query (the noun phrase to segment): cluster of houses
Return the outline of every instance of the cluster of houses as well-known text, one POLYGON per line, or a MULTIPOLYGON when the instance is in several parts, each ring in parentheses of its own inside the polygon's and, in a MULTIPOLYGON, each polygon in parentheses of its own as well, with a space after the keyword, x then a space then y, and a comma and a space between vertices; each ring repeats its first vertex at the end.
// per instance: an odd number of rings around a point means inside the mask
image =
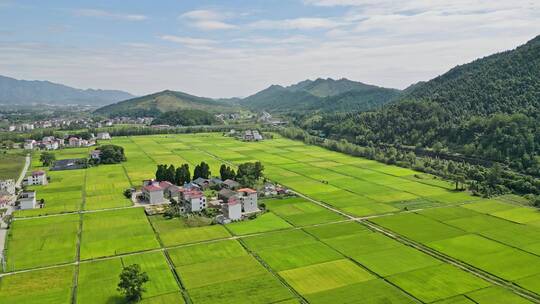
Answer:
POLYGON ((78 126, 82 128, 95 128, 108 127, 117 124, 137 124, 150 125, 153 119, 152 117, 140 117, 136 118, 126 117, 117 117, 96 122, 91 119, 85 118, 55 118, 44 120, 40 120, 30 123, 12 124, 7 126, 6 130, 10 132, 24 132, 31 131, 35 129, 60 128, 67 128, 71 126, 78 126))
POLYGON ((228 136, 237 138, 238 139, 245 141, 253 142, 254 141, 262 141, 264 138, 262 134, 257 130, 246 130, 242 132, 237 132, 236 130, 232 129, 228 132, 228 136))
MULTIPOLYGON (((36 200, 36 192, 33 190, 25 190, 20 192, 16 200, 15 201, 15 196, 17 193, 16 184, 13 179, 9 179, 5 180, 0 180, 0 208, 5 208, 13 206, 16 201, 20 210, 25 210, 38 208, 42 207, 41 203, 36 200)), ((40 171, 33 171, 31 175, 27 176, 23 181, 23 185, 27 186, 36 185, 48 185, 48 180, 45 171, 38 170, 40 171)))
POLYGON ((200 212, 207 208, 219 209, 222 212, 216 218, 219 223, 227 223, 240 220, 245 217, 260 211, 257 200, 258 194, 256 190, 248 188, 239 188, 240 184, 233 180, 228 180, 222 181, 217 178, 205 179, 199 178, 189 183, 187 183, 180 187, 167 181, 143 180, 142 190, 139 196, 140 201, 151 205, 162 204, 167 204, 171 199, 178 202, 181 213, 187 213, 200 212), (217 199, 209 201, 203 192, 206 188, 218 185, 223 188, 219 191, 217 199))
POLYGON ((22 147, 26 150, 32 150, 36 149, 45 150, 55 150, 68 147, 85 147, 92 146, 96 144, 96 140, 109 140, 112 138, 108 132, 102 132, 93 137, 87 140, 76 136, 71 136, 64 138, 57 138, 53 136, 47 136, 42 138, 42 140, 38 141, 31 139, 25 140, 22 147))

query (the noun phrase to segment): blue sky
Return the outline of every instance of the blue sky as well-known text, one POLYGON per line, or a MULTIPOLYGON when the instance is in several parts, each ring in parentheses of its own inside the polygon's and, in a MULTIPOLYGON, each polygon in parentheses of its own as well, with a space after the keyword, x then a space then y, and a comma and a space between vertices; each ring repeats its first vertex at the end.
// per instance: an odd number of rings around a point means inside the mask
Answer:
POLYGON ((167 89, 178 90, 202 96, 217 97, 246 96, 273 84, 288 85, 308 78, 313 79, 319 77, 346 78, 387 87, 404 88, 415 82, 432 78, 455 66, 492 53, 513 48, 540 34, 540 1, 531 0, 275 0, 194 1, 186 0, 145 1, 141 0, 77 1, 44 1, 0 0, 0 74, 21 79, 49 80, 81 88, 121 89, 140 95, 167 89))

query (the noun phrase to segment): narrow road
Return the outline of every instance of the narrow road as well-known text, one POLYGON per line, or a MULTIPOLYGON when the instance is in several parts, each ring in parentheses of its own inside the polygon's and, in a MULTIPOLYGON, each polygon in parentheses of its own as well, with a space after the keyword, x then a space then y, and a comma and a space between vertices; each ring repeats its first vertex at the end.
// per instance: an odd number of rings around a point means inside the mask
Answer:
MULTIPOLYGON (((4 257, 5 245, 8 232, 7 225, 3 222, 3 216, 0 220, 0 255, 1 269, 5 272, 4 265, 4 257)), ((31 161, 30 154, 27 154, 25 158, 25 164, 16 182, 16 187, 20 189, 23 180, 29 168, 31 161)), ((14 195, 10 204, 8 204, 7 209, 5 215, 12 215, 14 206, 16 199, 16 195, 14 195)))

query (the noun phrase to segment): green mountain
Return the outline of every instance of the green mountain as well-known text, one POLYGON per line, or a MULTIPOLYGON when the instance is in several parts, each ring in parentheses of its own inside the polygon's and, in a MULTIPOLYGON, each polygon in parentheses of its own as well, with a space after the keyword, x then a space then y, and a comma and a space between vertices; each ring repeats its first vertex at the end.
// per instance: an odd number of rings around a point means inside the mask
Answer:
POLYGON ((527 43, 515 49, 485 57, 466 64, 455 67, 446 73, 427 82, 419 83, 406 89, 399 99, 429 100, 442 105, 446 108, 457 118, 474 115, 487 115, 495 113, 512 113, 519 112, 528 113, 538 109, 540 100, 540 35, 527 43))
POLYGON ((134 97, 134 96, 126 92, 115 90, 85 89, 86 90, 69 87, 61 84, 54 83, 47 81, 36 81, 20 80, 4 76, 0 76, 0 104, 9 105, 24 105, 39 104, 62 105, 91 105, 100 106, 109 104, 134 97))
POLYGON ((114 104, 103 107, 95 111, 96 114, 115 116, 157 116, 162 113, 180 110, 200 110, 213 113, 220 112, 230 112, 235 110, 229 103, 208 98, 200 97, 181 92, 167 90, 160 92, 127 100, 114 104))
POLYGON ((303 125, 304 128, 323 132, 331 137, 344 138, 361 145, 402 145, 425 148, 446 149, 469 156, 505 163, 518 171, 540 176, 540 62, 540 36, 515 49, 492 55, 454 68, 444 74, 429 81, 418 83, 403 91, 398 102, 386 106, 379 110, 367 113, 329 114, 316 119, 306 115, 303 125))
POLYGON ((277 85, 273 85, 266 89, 243 99, 241 104, 252 109, 278 112, 293 111, 324 111, 332 112, 336 111, 367 110, 376 108, 391 101, 399 95, 399 90, 378 87, 344 79, 335 80, 330 78, 326 79, 320 79, 313 80, 306 80, 287 87, 277 85))

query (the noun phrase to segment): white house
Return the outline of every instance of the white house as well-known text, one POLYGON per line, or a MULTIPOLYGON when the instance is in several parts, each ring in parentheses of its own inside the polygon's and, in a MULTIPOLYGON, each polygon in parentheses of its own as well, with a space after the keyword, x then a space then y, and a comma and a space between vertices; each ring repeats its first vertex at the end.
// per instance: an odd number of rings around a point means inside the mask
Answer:
POLYGON ((203 193, 199 189, 194 188, 190 190, 179 191, 179 200, 182 204, 184 206, 184 210, 189 213, 193 212, 197 212, 201 211, 207 207, 207 202, 206 198, 203 193))
POLYGON ((29 150, 35 149, 34 148, 36 144, 36 141, 34 140, 26 140, 23 145, 24 149, 29 150))
POLYGON ((164 192, 157 181, 145 181, 144 184, 145 184, 142 189, 142 193, 144 200, 148 202, 150 204, 159 204, 164 202, 165 200, 164 196, 164 192))
POLYGON ((6 180, 0 180, 0 194, 14 195, 16 190, 15 181, 12 179, 8 179, 6 180))
POLYGON ((33 171, 31 175, 25 178, 24 183, 26 185, 30 185, 28 186, 35 185, 47 185, 48 183, 46 172, 41 170, 37 170, 39 171, 33 171))
POLYGON ((258 212, 260 211, 258 207, 257 196, 257 191, 253 189, 249 188, 242 188, 237 191, 240 202, 241 202, 242 208, 243 213, 251 213, 258 212))
POLYGON ((110 134, 107 132, 99 132, 101 133, 97 133, 97 139, 102 140, 110 140, 111 138, 110 134))
POLYGON ((228 201, 222 204, 222 210, 221 210, 224 218, 223 222, 226 223, 239 220, 242 218, 242 208, 241 204, 237 198, 238 197, 232 196, 234 197, 230 197, 228 201))
POLYGON ((33 209, 37 207, 37 205, 35 191, 25 191, 20 195, 19 200, 19 208, 22 210, 33 209))
POLYGON ((8 128, 9 132, 12 132, 16 130, 16 126, 14 125, 10 125, 8 128))

